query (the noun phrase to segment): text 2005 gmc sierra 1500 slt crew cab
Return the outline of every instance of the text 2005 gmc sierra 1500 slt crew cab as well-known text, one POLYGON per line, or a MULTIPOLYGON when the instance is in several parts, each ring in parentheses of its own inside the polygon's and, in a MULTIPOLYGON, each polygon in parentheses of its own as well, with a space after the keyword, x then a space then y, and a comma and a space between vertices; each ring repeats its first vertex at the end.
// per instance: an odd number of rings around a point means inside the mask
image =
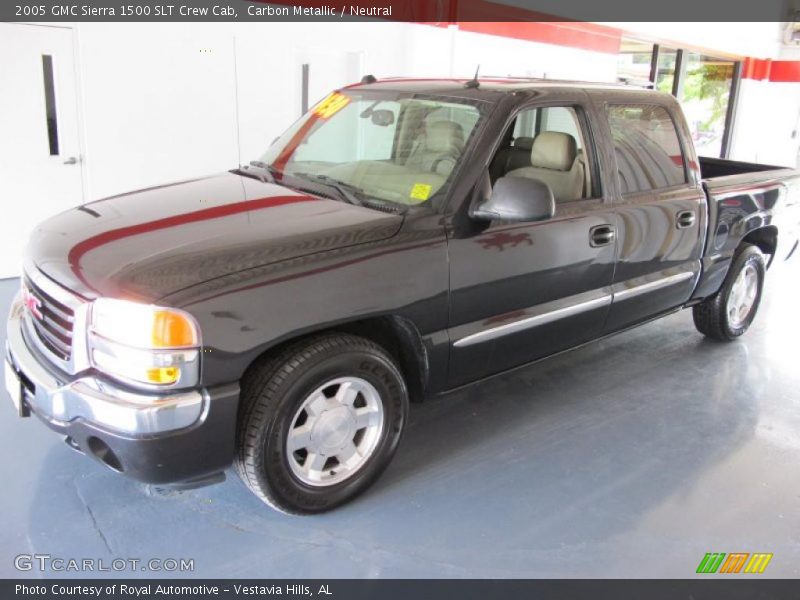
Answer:
POLYGON ((290 513, 327 511, 365 490, 390 463, 408 419, 409 401, 453 389, 690 306, 699 332, 719 340, 733 340, 747 331, 758 309, 767 266, 790 257, 798 243, 800 175, 793 170, 698 157, 676 99, 653 91, 606 85, 534 80, 379 80, 369 77, 326 97, 278 138, 259 160, 229 172, 102 199, 60 214, 37 226, 27 249, 22 287, 9 316, 6 381, 21 417, 33 413, 83 453, 143 482, 192 486, 218 481, 232 463, 248 487, 267 503, 290 513))

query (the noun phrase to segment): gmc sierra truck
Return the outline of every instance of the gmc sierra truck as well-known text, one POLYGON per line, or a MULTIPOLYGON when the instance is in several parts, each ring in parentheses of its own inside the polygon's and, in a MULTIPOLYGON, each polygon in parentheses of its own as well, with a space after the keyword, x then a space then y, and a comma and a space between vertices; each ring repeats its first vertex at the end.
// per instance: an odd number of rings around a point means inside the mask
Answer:
POLYGON ((291 513, 315 513, 340 505, 367 489, 389 465, 407 422, 409 402, 455 389, 691 306, 700 333, 725 342, 745 334, 758 310, 767 266, 788 259, 798 246, 800 173, 790 169, 697 157, 681 108, 672 96, 630 87, 545 80, 485 79, 461 80, 367 79, 328 95, 288 129, 258 160, 227 172, 102 199, 59 214, 39 225, 27 246, 21 290, 9 314, 5 380, 19 416, 34 414, 74 449, 144 483, 192 487, 220 481, 231 464, 248 487, 267 504, 291 513))

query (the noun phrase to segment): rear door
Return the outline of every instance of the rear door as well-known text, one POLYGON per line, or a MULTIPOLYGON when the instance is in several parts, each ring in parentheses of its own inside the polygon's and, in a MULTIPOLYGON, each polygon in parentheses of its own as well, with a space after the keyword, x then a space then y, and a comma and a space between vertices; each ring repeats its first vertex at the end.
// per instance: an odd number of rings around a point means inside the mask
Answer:
POLYGON ((453 216, 448 233, 451 290, 450 319, 451 360, 448 384, 452 387, 546 356, 589 340, 600 333, 609 306, 616 244, 610 232, 615 221, 611 203, 599 178, 598 159, 586 96, 581 90, 565 90, 523 106, 494 128, 501 145, 487 153, 483 182, 476 191, 476 198, 491 192, 491 186, 499 176, 548 176, 556 197, 555 217, 541 222, 475 221, 462 212, 453 216), (512 150, 518 138, 534 139, 534 149, 526 145, 527 165, 520 171, 519 163, 502 159, 503 166, 497 169, 498 158, 512 150), (548 145, 536 144, 535 138, 545 133, 550 140, 568 135, 575 139, 577 148, 569 149, 568 159, 554 145, 554 156, 546 156, 548 145), (571 182, 574 160, 584 165, 590 175, 585 186, 571 182), (532 160, 534 150, 545 155, 532 160), (545 170, 535 168, 538 160, 545 170))
POLYGON ((627 94, 602 99, 600 107, 612 143, 614 164, 614 205, 618 255, 614 278, 614 300, 603 332, 611 332, 632 325, 679 306, 690 298, 700 272, 700 263, 707 225, 707 207, 692 146, 678 104, 650 93, 627 94))

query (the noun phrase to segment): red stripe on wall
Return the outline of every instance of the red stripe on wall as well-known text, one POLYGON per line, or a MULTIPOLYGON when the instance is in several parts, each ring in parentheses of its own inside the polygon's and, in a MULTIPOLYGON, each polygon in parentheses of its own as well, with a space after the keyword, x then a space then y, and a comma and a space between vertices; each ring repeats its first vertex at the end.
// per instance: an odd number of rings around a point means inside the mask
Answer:
POLYGON ((743 78, 762 81, 767 80, 771 82, 800 82, 800 61, 782 61, 778 60, 746 58, 743 63, 742 76, 743 78))
POLYGON ((760 80, 769 79, 771 61, 767 60, 751 58, 745 58, 742 67, 742 77, 746 79, 760 80))
POLYGON ((769 76, 769 80, 773 82, 800 82, 800 61, 773 61, 769 76))

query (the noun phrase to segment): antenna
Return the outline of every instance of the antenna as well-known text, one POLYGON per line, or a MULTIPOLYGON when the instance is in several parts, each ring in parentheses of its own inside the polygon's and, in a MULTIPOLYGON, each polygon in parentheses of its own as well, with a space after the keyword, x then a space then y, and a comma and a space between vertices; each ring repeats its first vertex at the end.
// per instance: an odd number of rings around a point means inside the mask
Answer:
POLYGON ((478 76, 480 68, 480 64, 476 67, 476 71, 474 76, 472 80, 468 81, 465 85, 466 88, 478 88, 480 84, 479 83, 478 76))

